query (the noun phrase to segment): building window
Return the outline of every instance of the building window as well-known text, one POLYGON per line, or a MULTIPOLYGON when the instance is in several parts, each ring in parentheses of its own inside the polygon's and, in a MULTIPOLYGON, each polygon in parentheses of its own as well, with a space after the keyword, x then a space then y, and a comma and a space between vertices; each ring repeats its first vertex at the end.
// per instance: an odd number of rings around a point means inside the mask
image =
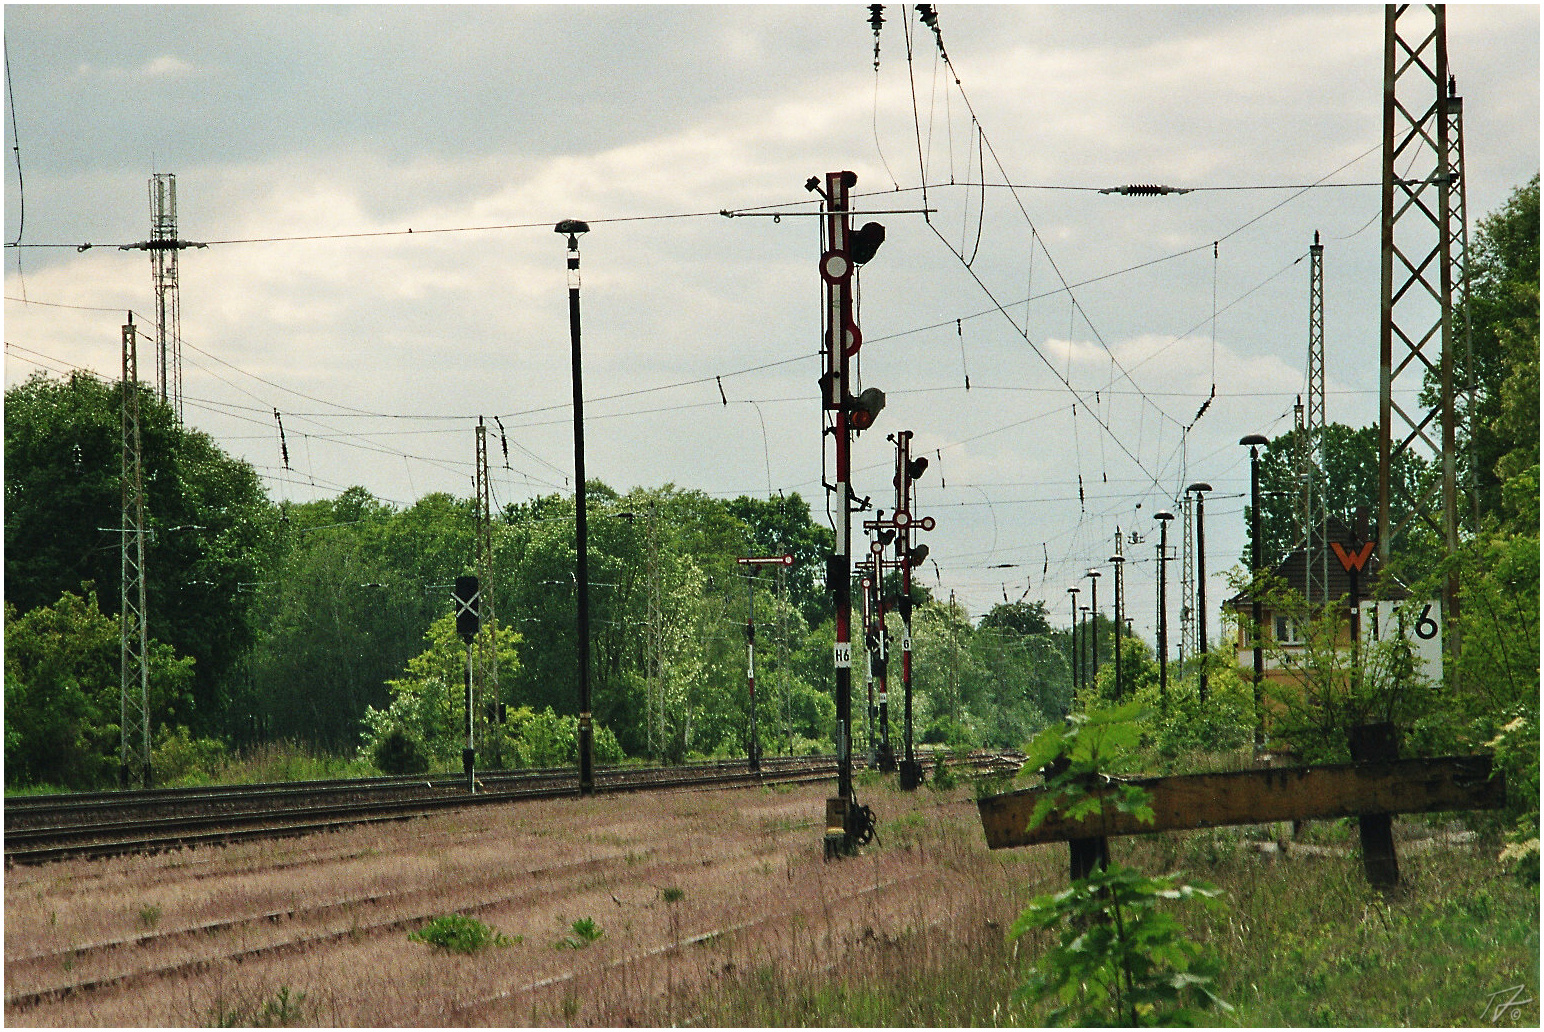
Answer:
POLYGON ((1300 644, 1302 640, 1299 628, 1295 620, 1283 615, 1275 615, 1274 620, 1276 642, 1283 644, 1300 644))

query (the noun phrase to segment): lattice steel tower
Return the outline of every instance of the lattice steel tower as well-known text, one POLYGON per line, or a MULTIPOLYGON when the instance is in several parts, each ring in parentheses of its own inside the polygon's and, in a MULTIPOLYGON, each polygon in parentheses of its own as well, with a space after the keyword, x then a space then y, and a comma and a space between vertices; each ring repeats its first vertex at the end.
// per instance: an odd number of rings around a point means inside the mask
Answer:
POLYGON ((647 750, 663 763, 665 756, 663 626, 661 577, 656 507, 651 504, 647 512, 647 571, 648 585, 646 618, 647 634, 645 642, 646 710, 645 717, 647 750))
POLYGON ((178 239, 175 174, 158 172, 149 179, 149 200, 151 219, 151 235, 149 240, 120 246, 122 250, 136 249, 150 251, 156 310, 156 390, 161 401, 171 406, 180 423, 183 415, 181 360, 180 310, 178 280, 178 252, 189 247, 204 247, 208 245, 178 239))
POLYGON ((1462 98, 1457 95, 1456 78, 1449 74, 1446 103, 1450 130, 1448 166, 1454 180, 1450 195, 1448 233, 1452 248, 1453 288, 1457 295, 1453 310, 1460 314, 1461 324, 1456 331, 1461 337, 1464 373, 1462 385, 1455 382, 1455 407, 1462 395, 1464 410, 1459 422, 1468 428, 1470 454, 1466 463, 1465 480, 1469 495, 1470 531, 1478 530, 1479 521, 1479 496, 1477 488, 1477 471, 1473 453, 1474 434, 1472 425, 1477 377, 1474 363, 1472 329, 1469 304, 1470 292, 1467 221, 1466 180, 1464 165, 1462 98))
POLYGON ((478 640, 475 691, 478 708, 490 705, 495 715, 500 699, 497 630, 494 602, 493 528, 486 428, 480 415, 476 431, 476 564, 480 585, 480 612, 482 627, 478 640))
POLYGON ((1305 588, 1309 603, 1323 604, 1328 601, 1328 544, 1324 537, 1327 520, 1327 500, 1322 468, 1322 441, 1326 419, 1323 252, 1319 234, 1316 230, 1310 250, 1307 391, 1306 415, 1302 423, 1299 444, 1299 470, 1305 550, 1305 588), (1321 535, 1316 543, 1315 532, 1321 535))
POLYGON ((1186 492, 1181 503, 1181 543, 1180 634, 1177 661, 1182 666, 1187 655, 1196 655, 1196 615, 1194 529, 1193 496, 1186 492))
MULTIPOLYGON (((1435 533, 1449 556, 1458 548, 1452 310, 1454 230, 1452 198, 1462 170, 1454 168, 1444 5, 1388 5, 1385 10, 1382 202, 1378 544, 1379 558, 1386 562, 1396 539, 1417 523, 1435 533), (1408 491, 1391 476, 1391 470, 1406 455, 1431 460, 1440 474, 1408 491), (1423 404, 1419 393, 1428 374, 1439 387, 1435 404, 1423 404)), ((1456 570, 1450 577, 1444 595, 1445 623, 1455 632, 1458 601, 1456 570)))
POLYGON ((121 474, 120 683, 120 787, 126 788, 137 773, 146 789, 152 785, 148 691, 148 644, 145 572, 145 504, 142 466, 140 396, 137 368, 137 332, 130 314, 130 321, 122 327, 121 474))

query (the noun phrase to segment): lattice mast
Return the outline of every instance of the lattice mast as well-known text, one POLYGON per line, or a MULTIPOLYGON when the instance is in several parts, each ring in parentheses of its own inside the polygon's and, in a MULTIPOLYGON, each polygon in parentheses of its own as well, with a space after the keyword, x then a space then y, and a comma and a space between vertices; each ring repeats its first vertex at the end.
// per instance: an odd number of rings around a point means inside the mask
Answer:
POLYGON ((1301 429, 1299 470, 1305 550, 1305 586, 1307 601, 1322 604, 1328 601, 1328 545, 1324 538, 1327 515, 1327 501, 1322 468, 1322 443, 1326 419, 1323 251, 1319 234, 1316 230, 1310 250, 1307 391, 1306 415, 1301 429))
POLYGON ((658 549, 658 532, 655 506, 650 505, 647 514, 647 536, 648 542, 647 565, 648 589, 646 624, 647 628, 645 668, 646 682, 646 712, 645 716, 647 747, 663 764, 665 745, 662 601, 661 576, 658 549))
MULTIPOLYGON (((1378 557, 1387 563, 1394 541, 1417 521, 1435 534, 1449 556, 1458 548, 1452 309, 1453 277, 1453 184, 1462 174, 1450 165, 1454 156, 1447 89, 1449 77, 1444 5, 1385 7, 1382 209, 1378 557), (1408 491, 1390 473, 1407 455, 1432 461, 1440 474, 1408 491), (1419 399, 1427 374, 1438 384, 1438 399, 1429 407, 1419 399), (1395 502, 1408 510, 1397 514, 1395 502)), ((1458 583, 1455 569, 1444 590, 1443 609, 1452 653, 1457 654, 1458 583)))
POLYGON ((1181 574, 1180 607, 1180 619, 1181 629, 1177 660, 1182 668, 1187 655, 1193 656, 1197 653, 1195 560, 1194 537, 1194 499, 1187 491, 1182 498, 1182 516, 1180 570, 1181 574))
POLYGON ((148 641, 145 574, 145 506, 142 461, 139 383, 137 365, 137 332, 130 313, 129 322, 122 327, 121 480, 120 677, 120 787, 126 789, 137 774, 144 788, 152 787, 152 777, 148 699, 148 641))
POLYGON ((1464 410, 1459 422, 1467 427, 1470 449, 1464 477, 1469 495, 1470 532, 1477 530, 1479 525, 1479 496, 1477 488, 1477 468, 1474 458, 1474 429, 1472 423, 1475 410, 1475 395, 1478 376, 1474 363, 1472 325, 1470 314, 1470 286, 1468 252, 1466 177, 1464 173, 1463 112, 1462 97, 1457 94, 1456 78, 1449 73, 1446 103, 1450 130, 1448 166, 1453 179, 1453 188, 1450 193, 1448 234, 1451 244, 1453 290, 1457 294, 1454 309, 1460 316, 1461 325, 1455 331, 1462 336, 1460 346, 1464 355, 1462 384, 1455 383, 1455 407, 1462 394, 1464 410))
POLYGON ((496 719, 500 698, 498 653, 494 599, 493 527, 486 427, 480 415, 476 431, 476 551, 475 562, 480 584, 480 613, 482 625, 478 640, 474 687, 476 705, 486 713, 489 721, 496 719))
POLYGON ((208 245, 179 239, 175 174, 157 173, 150 178, 148 187, 152 234, 148 240, 120 246, 121 250, 139 249, 150 252, 156 311, 156 391, 161 401, 171 406, 178 421, 182 421, 183 407, 181 361, 180 309, 178 279, 178 252, 189 247, 204 247, 208 245))
POLYGON ((157 388, 161 402, 171 404, 179 423, 183 417, 181 362, 180 311, 178 279, 178 236, 175 174, 154 174, 149 182, 151 221, 151 258, 156 308, 156 360, 157 388))

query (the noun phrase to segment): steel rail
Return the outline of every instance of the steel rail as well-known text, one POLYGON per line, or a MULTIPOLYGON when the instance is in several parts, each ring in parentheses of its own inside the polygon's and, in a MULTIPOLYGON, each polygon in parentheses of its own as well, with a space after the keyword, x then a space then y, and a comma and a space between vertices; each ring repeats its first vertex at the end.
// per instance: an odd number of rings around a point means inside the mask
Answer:
MULTIPOLYGON (((478 794, 462 793, 380 800, 358 800, 318 805, 228 810, 133 819, 55 824, 6 830, 5 838, 6 865, 43 863, 70 858, 93 858, 265 838, 289 837, 363 824, 413 819, 439 811, 570 795, 576 790, 575 774, 570 768, 560 775, 544 773, 522 779, 523 786, 508 788, 487 787, 478 794)), ((835 775, 835 757, 807 757, 776 764, 776 768, 750 773, 742 761, 714 762, 690 768, 614 768, 598 771, 597 789, 613 793, 678 788, 724 788, 771 783, 819 782, 835 775)), ((1014 760, 1006 755, 977 753, 966 759, 965 765, 978 770, 1014 760)), ((195 795, 189 802, 208 806, 208 798, 195 795)))

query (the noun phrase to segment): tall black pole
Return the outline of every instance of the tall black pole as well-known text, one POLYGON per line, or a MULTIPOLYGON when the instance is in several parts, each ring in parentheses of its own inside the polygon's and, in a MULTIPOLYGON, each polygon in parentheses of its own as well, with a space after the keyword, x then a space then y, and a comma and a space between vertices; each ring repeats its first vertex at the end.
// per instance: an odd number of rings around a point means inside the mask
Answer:
POLYGON ((1198 699, 1204 706, 1208 695, 1208 643, 1204 530, 1204 493, 1213 489, 1208 483, 1198 482, 1188 486, 1186 490, 1196 494, 1196 572, 1198 621, 1198 652, 1200 664, 1198 676, 1198 699))
POLYGON ((1079 653, 1080 647, 1077 629, 1078 624, 1077 619, 1078 608, 1077 603, 1077 595, 1081 589, 1074 586, 1067 589, 1069 596, 1071 610, 1070 639, 1070 648, 1072 680, 1072 686, 1075 692, 1080 687, 1079 676, 1079 653))
POLYGON ((1168 558, 1167 531, 1168 524, 1174 519, 1173 514, 1165 509, 1155 513, 1154 518, 1160 521, 1160 541, 1158 547, 1158 629, 1160 704, 1162 711, 1167 712, 1167 671, 1168 651, 1166 570, 1168 558))
POLYGON ((1124 555, 1116 554, 1108 558, 1114 569, 1114 605, 1115 627, 1114 657, 1115 671, 1115 697, 1117 701, 1123 697, 1122 680, 1122 617, 1123 571, 1124 555))
POLYGON ((588 581, 586 488, 584 457, 583 401, 581 352, 580 285, 578 235, 588 231, 588 224, 577 220, 565 220, 555 226, 555 231, 568 236, 567 268, 568 274, 574 426, 576 499, 576 569, 579 713, 578 718, 579 794, 584 797, 593 793, 593 739, 589 675, 590 643, 588 581))
POLYGON ((1099 666, 1098 641, 1098 623, 1099 611, 1097 601, 1097 590, 1098 580, 1101 575, 1098 570, 1089 570, 1086 575, 1091 582, 1091 601, 1090 638, 1092 663, 1091 668, 1090 683, 1097 688, 1097 682, 1099 666))
POLYGON ((1262 554, 1263 548, 1261 522, 1259 469, 1259 446, 1270 443, 1263 435, 1253 434, 1240 439, 1240 444, 1250 446, 1251 472, 1251 615, 1254 639, 1253 656, 1253 699, 1256 715, 1255 744, 1262 744, 1264 740, 1262 715, 1260 711, 1260 696, 1264 673, 1263 652, 1263 609, 1261 573, 1263 563, 1262 554))
POLYGON ((468 643, 465 676, 466 743, 463 749, 463 763, 468 793, 475 793, 475 753, 473 741, 473 707, 472 684, 473 646, 468 643))

